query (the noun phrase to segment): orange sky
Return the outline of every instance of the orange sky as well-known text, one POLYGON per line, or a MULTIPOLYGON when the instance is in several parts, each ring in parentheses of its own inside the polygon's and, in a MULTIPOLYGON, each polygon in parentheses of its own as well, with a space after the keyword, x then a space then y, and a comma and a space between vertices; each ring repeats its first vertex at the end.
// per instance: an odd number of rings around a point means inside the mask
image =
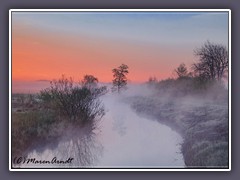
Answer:
POLYGON ((49 80, 60 78, 62 74, 73 77, 75 81, 81 80, 84 75, 89 74, 93 75, 98 78, 100 82, 112 82, 112 69, 118 67, 123 63, 129 65, 129 70, 128 79, 132 82, 146 82, 150 76, 154 76, 159 80, 171 77, 174 69, 181 63, 185 63, 189 67, 194 61, 193 50, 207 40, 213 39, 214 42, 227 42, 227 14, 218 15, 210 14, 181 14, 147 14, 142 13, 136 14, 95 14, 97 13, 87 14, 76 13, 74 14, 60 13, 56 14, 46 13, 27 13, 15 13, 12 18, 12 77, 13 81, 26 81, 49 80))
POLYGON ((145 82, 151 77, 155 77, 159 80, 174 77, 173 72, 181 63, 185 63, 188 67, 195 62, 196 58, 193 54, 194 49, 199 48, 207 40, 217 43, 228 45, 228 13, 205 13, 201 12, 195 13, 166 13, 162 12, 150 13, 136 12, 132 13, 110 12, 106 13, 60 12, 12 12, 12 37, 12 46, 11 50, 12 56, 12 86, 14 92, 18 92, 37 91, 42 88, 49 85, 49 80, 61 78, 63 74, 67 77, 71 77, 76 81, 80 81, 85 74, 92 75, 98 78, 99 82, 111 82, 113 77, 112 74, 112 69, 118 67, 123 63, 129 66, 128 80, 133 83, 145 82))
MULTIPOLYGON (((12 76, 13 80, 20 80, 31 81, 43 79, 50 80, 55 78, 59 78, 62 74, 73 77, 77 81, 81 79, 86 74, 91 74, 97 77, 102 82, 110 82, 112 79, 112 74, 111 69, 117 67, 123 63, 127 64, 129 67, 129 79, 134 82, 144 82, 151 76, 155 76, 159 78, 169 77, 173 66, 180 53, 184 54, 179 49, 179 52, 173 51, 176 55, 166 52, 169 50, 165 47, 159 47, 154 45, 110 40, 94 37, 64 35, 55 33, 50 33, 36 29, 27 30, 19 27, 13 30, 12 39, 12 76)), ((187 59, 191 57, 185 55, 187 59)))

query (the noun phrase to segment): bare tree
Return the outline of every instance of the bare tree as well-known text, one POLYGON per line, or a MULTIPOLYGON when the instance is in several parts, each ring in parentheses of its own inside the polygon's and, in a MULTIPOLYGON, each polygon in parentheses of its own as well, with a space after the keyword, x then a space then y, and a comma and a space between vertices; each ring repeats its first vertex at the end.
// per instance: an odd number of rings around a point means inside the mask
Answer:
POLYGON ((194 51, 195 56, 199 57, 199 61, 198 63, 194 63, 192 67, 196 75, 205 79, 210 80, 216 80, 220 81, 228 70, 228 61, 229 61, 227 48, 224 46, 220 44, 215 44, 208 41, 202 46, 194 51))
POLYGON ((123 64, 117 68, 115 68, 112 70, 114 79, 113 80, 113 86, 112 90, 114 91, 117 90, 118 94, 122 88, 126 87, 127 83, 127 79, 126 75, 129 73, 128 68, 128 66, 124 64, 123 64))
POLYGON ((70 118, 71 121, 74 122, 78 121, 83 122, 87 120, 92 120, 96 117, 102 117, 104 114, 104 109, 100 102, 99 97, 102 95, 105 88, 96 88, 91 90, 84 86, 79 86, 79 84, 74 84, 73 79, 62 76, 62 78, 58 80, 51 81, 51 87, 43 90, 40 93, 39 98, 43 100, 43 102, 49 104, 54 104, 50 108, 54 110, 63 115, 65 115, 70 118))

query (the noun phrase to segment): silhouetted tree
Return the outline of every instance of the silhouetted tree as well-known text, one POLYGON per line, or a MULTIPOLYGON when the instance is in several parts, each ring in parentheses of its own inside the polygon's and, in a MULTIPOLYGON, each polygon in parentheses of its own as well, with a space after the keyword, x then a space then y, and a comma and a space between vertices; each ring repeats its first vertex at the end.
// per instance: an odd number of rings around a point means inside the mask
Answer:
POLYGON ((85 75, 82 81, 81 80, 82 85, 90 89, 95 88, 97 87, 98 79, 92 75, 85 75))
POLYGON ((216 80, 220 81, 228 69, 228 62, 229 60, 228 55, 228 51, 226 47, 220 44, 215 44, 208 41, 202 46, 194 51, 195 56, 199 57, 199 61, 198 63, 194 63, 192 67, 196 75, 204 79, 209 80, 216 80))
POLYGON ((178 67, 178 68, 173 71, 177 74, 178 78, 182 78, 190 76, 189 75, 186 65, 183 63, 181 63, 178 67))
POLYGON ((113 86, 112 90, 114 91, 117 90, 118 94, 122 88, 126 87, 127 83, 127 79, 126 75, 129 73, 128 68, 128 66, 124 64, 123 64, 117 68, 115 68, 112 70, 114 79, 113 79, 112 83, 113 81, 113 86))

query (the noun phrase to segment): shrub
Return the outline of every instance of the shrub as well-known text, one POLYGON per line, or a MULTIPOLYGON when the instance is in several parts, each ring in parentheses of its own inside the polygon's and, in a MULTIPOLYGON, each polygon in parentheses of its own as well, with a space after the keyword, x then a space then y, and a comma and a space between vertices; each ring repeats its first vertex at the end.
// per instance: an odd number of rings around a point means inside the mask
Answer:
POLYGON ((104 114, 104 109, 99 98, 102 94, 106 93, 106 87, 99 87, 95 86, 90 88, 87 86, 81 85, 81 83, 75 85, 72 78, 65 78, 63 75, 62 78, 58 80, 53 80, 51 83, 51 87, 47 89, 40 91, 39 98, 42 102, 45 108, 53 110, 61 115, 68 117, 72 122, 82 122, 94 119, 98 117, 102 117, 104 114))

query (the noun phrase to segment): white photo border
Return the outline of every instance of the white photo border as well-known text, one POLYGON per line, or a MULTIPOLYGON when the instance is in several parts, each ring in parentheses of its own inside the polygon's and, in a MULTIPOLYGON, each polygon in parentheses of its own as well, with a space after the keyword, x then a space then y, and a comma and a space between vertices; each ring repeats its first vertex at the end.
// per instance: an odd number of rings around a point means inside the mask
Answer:
POLYGON ((9 171, 231 171, 231 10, 229 9, 10 9, 9 12, 9 171), (12 12, 222 12, 228 12, 228 43, 229 61, 228 84, 228 110, 229 114, 228 118, 229 126, 229 164, 228 168, 215 168, 217 169, 211 168, 168 168, 130 168, 124 167, 126 168, 12 168, 11 143, 11 124, 12 120, 11 117, 12 109, 11 105, 12 85, 12 12))

